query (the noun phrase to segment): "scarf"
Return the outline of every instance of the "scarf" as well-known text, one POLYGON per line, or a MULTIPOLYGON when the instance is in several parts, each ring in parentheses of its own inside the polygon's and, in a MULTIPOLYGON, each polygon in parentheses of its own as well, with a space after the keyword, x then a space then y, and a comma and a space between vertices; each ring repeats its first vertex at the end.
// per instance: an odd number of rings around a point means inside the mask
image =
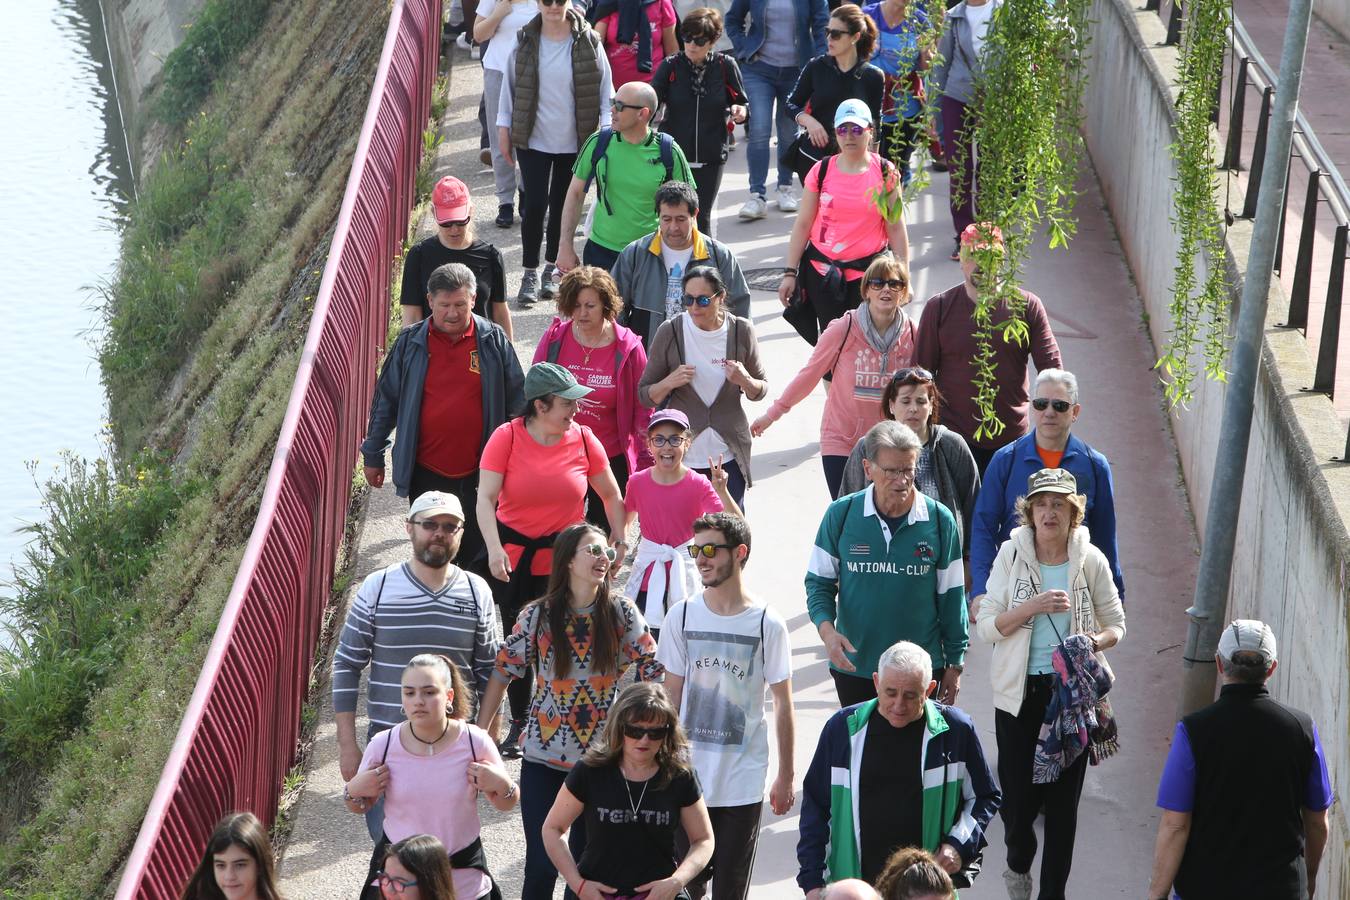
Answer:
POLYGON ((703 65, 695 65, 685 57, 691 72, 691 80, 690 89, 692 94, 697 97, 703 97, 707 95, 707 89, 705 83, 705 77, 709 69, 708 62, 711 61, 713 55, 711 52, 703 65))
POLYGON ((865 302, 857 308, 855 316, 857 323, 869 346, 881 356, 881 372, 890 372, 889 355, 895 347, 904 319, 903 310, 898 309, 894 320, 884 334, 878 331, 871 317, 868 303, 865 302))
POLYGON ((1065 638, 1052 653, 1052 664, 1056 675, 1054 691, 1045 715, 1033 761, 1033 784, 1053 783, 1087 750, 1090 764, 1096 765, 1119 750, 1117 727, 1109 703, 1105 698, 1111 687, 1111 679, 1092 651, 1091 642, 1085 635, 1075 634, 1065 638))
POLYGON ((630 45, 636 36, 637 44, 637 67, 640 72, 649 72, 653 71, 652 46, 652 29, 646 13, 646 7, 656 0, 620 0, 617 4, 618 16, 615 32, 615 40, 618 45, 630 45))

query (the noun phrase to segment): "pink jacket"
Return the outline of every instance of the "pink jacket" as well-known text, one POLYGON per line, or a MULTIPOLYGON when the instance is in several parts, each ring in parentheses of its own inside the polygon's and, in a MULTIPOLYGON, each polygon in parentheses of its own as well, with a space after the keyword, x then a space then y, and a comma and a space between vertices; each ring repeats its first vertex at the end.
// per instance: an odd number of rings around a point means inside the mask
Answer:
POLYGON ((884 389, 895 371, 912 365, 915 341, 915 327, 901 308, 902 323, 896 343, 883 368, 881 356, 868 343, 854 317, 868 315, 864 305, 831 322, 819 339, 810 358, 770 407, 766 415, 774 422, 811 393, 824 374, 833 369, 832 385, 826 400, 821 423, 820 450, 822 455, 849 456, 858 440, 882 418, 880 403, 884 389))
MULTIPOLYGON (((638 335, 630 329, 616 323, 616 351, 619 357, 617 385, 618 431, 629 436, 624 447, 630 474, 650 466, 652 461, 646 442, 647 427, 651 412, 639 401, 637 387, 647 362, 647 354, 638 335)), ((556 316, 538 345, 532 362, 556 361, 564 334, 572 328, 572 322, 556 316)))

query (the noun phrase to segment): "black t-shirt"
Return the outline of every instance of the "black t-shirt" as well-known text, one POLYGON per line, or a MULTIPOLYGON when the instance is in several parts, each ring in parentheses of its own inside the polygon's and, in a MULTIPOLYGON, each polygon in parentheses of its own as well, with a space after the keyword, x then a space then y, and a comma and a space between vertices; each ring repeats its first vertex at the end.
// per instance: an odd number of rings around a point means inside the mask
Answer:
POLYGON ((586 846, 578 867, 582 877, 612 886, 622 894, 633 893, 638 886, 670 876, 679 865, 675 857, 675 835, 681 821, 681 810, 696 803, 701 798, 701 789, 694 771, 676 774, 664 788, 657 786, 658 776, 646 782, 628 782, 617 765, 597 768, 579 762, 567 775, 566 786, 584 805, 586 846))
POLYGON ((426 300, 428 281, 433 271, 443 265, 451 263, 460 263, 469 267, 477 280, 477 293, 473 312, 490 319, 489 302, 506 302, 504 263, 501 253, 492 245, 480 240, 473 241, 468 248, 461 250, 447 249, 437 236, 433 235, 413 246, 405 257, 401 291, 401 304, 405 306, 421 306, 424 317, 431 313, 426 300))
POLYGON ((870 883, 879 875, 890 855, 899 847, 922 846, 922 823, 923 789, 920 758, 925 721, 922 717, 902 728, 894 728, 877 710, 869 718, 864 743, 858 791, 861 840, 861 877, 870 883))

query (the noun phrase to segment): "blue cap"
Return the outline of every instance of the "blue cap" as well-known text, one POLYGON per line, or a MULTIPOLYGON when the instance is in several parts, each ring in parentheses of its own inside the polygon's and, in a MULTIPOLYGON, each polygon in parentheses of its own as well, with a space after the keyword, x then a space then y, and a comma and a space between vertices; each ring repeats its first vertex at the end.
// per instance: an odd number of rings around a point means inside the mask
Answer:
POLYGON ((834 121, 834 128, 846 123, 855 123, 869 128, 873 126, 871 111, 863 101, 856 99, 848 99, 840 103, 836 111, 834 121))

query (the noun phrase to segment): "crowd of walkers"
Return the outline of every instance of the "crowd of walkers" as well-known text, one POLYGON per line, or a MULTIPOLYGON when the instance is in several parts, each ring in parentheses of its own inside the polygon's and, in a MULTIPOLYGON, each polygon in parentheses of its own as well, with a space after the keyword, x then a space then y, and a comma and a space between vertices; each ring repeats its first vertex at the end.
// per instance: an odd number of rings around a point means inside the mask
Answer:
MULTIPOLYGON (((367 576, 341 630, 332 677, 345 808, 364 817, 374 845, 366 878, 333 894, 418 900, 502 897, 480 834, 479 798, 520 818, 524 900, 552 899, 558 880, 579 900, 742 900, 749 895, 765 799, 775 816, 799 809, 797 886, 806 898, 952 898, 981 874, 993 815, 1004 824, 1003 881, 1011 900, 1065 898, 1087 770, 1119 752, 1108 652, 1127 635, 1110 462, 1072 431, 1084 403, 1038 297, 1024 292, 1025 343, 995 342, 994 434, 975 399, 977 296, 995 285, 979 262, 1003 251, 1002 235, 972 217, 971 91, 998 0, 967 0, 948 11, 937 69, 915 36, 928 26, 914 0, 828 6, 825 0, 736 0, 727 8, 680 9, 669 0, 602 0, 589 10, 558 0, 496 0, 471 23, 484 68, 484 106, 499 132, 489 144, 501 227, 512 227, 518 202, 524 255, 520 302, 553 299, 558 313, 524 368, 514 348, 502 253, 478 236, 465 183, 447 175, 431 194, 438 232, 408 251, 402 287, 403 324, 378 378, 362 454, 366 481, 379 488, 392 445, 392 486, 407 500, 407 559, 367 576), (801 554, 802 610, 821 639, 838 700, 799 779, 789 625, 746 580, 753 539, 745 517, 756 438, 826 381, 819 451, 829 500, 801 554), (738 218, 765 217, 769 140, 778 124, 777 209, 793 214, 778 295, 784 316, 813 348, 798 372, 765 371, 744 275, 734 253, 710 234, 723 169, 737 124, 747 124, 751 196, 738 218), (952 216, 962 281, 932 297, 916 322, 901 192, 931 135, 923 91, 939 91, 946 158, 967 168, 953 179, 952 216), (991 767, 972 716, 958 706, 971 634, 994 647, 988 673, 997 764, 991 767), (752 423, 745 405, 769 398, 771 374, 786 385, 752 423), (364 673, 368 730, 359 742, 356 725, 364 673), (580 253, 573 239, 594 194, 580 253)), ((1263 685, 1276 669, 1275 634, 1260 622, 1235 621, 1220 644, 1221 700, 1179 723, 1157 800, 1164 813, 1148 897, 1311 896, 1333 795, 1318 732, 1307 716, 1273 701, 1263 685)), ((272 900, 279 896, 267 834, 250 813, 222 820, 183 896, 272 900)), ((996 325, 1015 313, 1003 302, 991 312, 996 325)))

